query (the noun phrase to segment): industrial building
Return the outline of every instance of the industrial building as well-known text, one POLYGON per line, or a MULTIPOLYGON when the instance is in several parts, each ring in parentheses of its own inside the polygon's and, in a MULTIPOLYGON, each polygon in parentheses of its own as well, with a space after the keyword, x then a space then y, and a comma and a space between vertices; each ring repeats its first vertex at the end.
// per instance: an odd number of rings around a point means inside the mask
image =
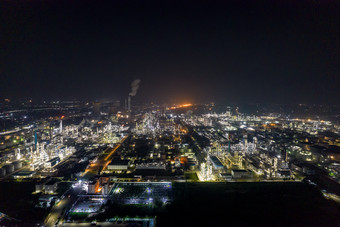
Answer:
POLYGON ((254 175, 253 174, 251 171, 247 170, 232 170, 231 172, 233 180, 234 179, 249 178, 250 178, 254 175))
POLYGON ((108 165, 108 170, 117 171, 127 170, 129 166, 129 160, 113 159, 108 165))

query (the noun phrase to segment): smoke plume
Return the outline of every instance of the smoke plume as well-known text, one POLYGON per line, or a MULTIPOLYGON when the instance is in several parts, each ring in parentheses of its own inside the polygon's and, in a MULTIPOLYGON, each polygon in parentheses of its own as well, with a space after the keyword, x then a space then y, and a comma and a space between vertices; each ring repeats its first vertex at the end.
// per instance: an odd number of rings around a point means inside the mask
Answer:
POLYGON ((142 81, 139 79, 134 80, 131 84, 131 93, 130 91, 129 96, 135 96, 137 93, 139 87, 139 83, 142 81))

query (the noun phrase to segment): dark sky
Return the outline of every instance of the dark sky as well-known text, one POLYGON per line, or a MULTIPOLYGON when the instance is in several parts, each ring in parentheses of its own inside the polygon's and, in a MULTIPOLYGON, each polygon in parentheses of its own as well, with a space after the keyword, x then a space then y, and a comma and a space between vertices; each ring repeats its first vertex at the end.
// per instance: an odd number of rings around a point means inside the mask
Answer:
POLYGON ((271 1, 172 1, 130 1, 122 0, 102 1, 96 0, 64 1, 52 0, 33 1, 19 0, 0 1, 0 98, 16 98, 31 97, 35 99, 87 99, 123 97, 129 93, 131 80, 141 78, 141 86, 136 98, 140 100, 161 100, 194 101, 198 102, 213 101, 224 103, 252 102, 265 103, 323 103, 340 104, 340 79, 339 15, 340 10, 339 1, 271 1))

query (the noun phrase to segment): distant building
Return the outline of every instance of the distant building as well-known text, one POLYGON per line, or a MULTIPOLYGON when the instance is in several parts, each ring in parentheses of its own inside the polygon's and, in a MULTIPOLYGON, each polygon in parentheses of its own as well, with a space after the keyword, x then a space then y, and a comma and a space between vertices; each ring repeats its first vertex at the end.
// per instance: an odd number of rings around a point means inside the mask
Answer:
POLYGON ((249 178, 250 178, 254 175, 253 174, 251 171, 247 170, 233 170, 231 171, 233 179, 249 178))

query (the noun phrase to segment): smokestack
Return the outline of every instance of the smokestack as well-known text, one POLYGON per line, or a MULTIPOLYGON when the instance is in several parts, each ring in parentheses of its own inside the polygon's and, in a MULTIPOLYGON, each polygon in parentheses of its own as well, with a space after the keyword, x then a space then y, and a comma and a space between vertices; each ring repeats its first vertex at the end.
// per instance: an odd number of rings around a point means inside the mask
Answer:
POLYGON ((131 111, 131 97, 129 94, 128 99, 128 111, 131 111))
MULTIPOLYGON (((134 80, 131 84, 131 90, 128 96, 128 97, 127 103, 124 104, 128 106, 125 106, 128 108, 125 108, 129 111, 131 111, 131 97, 136 95, 138 90, 140 81, 142 80, 139 79, 134 80)), ((126 103, 126 100, 125 101, 126 103)))
POLYGON ((131 93, 130 91, 129 96, 135 96, 137 93, 139 86, 140 81, 142 80, 139 79, 134 80, 131 84, 131 93))

